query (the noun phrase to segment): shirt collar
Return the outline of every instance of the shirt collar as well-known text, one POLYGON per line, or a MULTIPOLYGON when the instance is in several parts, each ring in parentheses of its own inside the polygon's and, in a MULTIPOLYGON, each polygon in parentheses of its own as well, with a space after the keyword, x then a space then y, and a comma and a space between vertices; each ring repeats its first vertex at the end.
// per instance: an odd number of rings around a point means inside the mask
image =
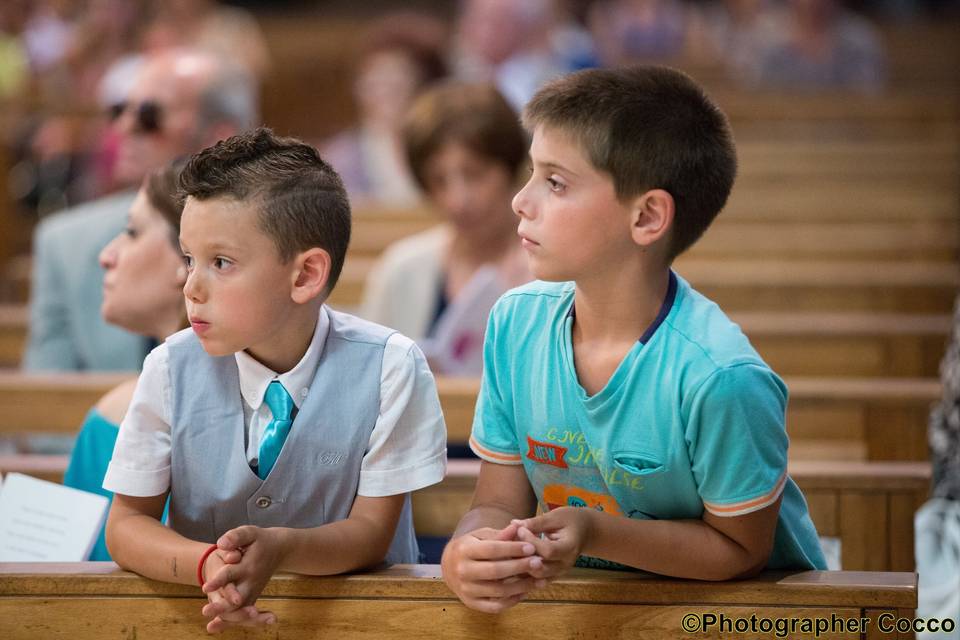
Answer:
POLYGON ((292 398, 298 410, 306 398, 310 386, 313 382, 328 332, 330 322, 325 305, 320 310, 317 324, 311 341, 304 355, 295 367, 286 373, 278 374, 255 359, 244 351, 234 353, 238 368, 241 395, 248 406, 255 410, 261 406, 268 385, 274 380, 279 380, 292 398))

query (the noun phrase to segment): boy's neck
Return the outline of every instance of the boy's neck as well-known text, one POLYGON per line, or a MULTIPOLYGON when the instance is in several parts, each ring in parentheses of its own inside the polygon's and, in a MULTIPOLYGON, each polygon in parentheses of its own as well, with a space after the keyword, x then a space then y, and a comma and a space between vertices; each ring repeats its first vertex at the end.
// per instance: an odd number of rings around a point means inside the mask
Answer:
POLYGON ((578 342, 587 341, 597 343, 630 342, 638 340, 658 316, 668 291, 670 269, 668 265, 652 268, 648 263, 636 269, 626 270, 614 275, 606 274, 602 278, 584 279, 576 281, 574 334, 578 342))
POLYGON ((276 373, 283 374, 293 369, 303 358, 309 347, 316 329, 321 305, 308 304, 299 306, 288 318, 282 327, 278 327, 264 343, 246 348, 246 353, 276 373))

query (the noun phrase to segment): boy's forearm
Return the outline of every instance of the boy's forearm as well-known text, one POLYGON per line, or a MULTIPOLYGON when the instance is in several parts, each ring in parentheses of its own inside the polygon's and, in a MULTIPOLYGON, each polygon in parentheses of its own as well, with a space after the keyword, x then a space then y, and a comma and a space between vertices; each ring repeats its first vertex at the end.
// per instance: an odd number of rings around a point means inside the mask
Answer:
POLYGON ((384 544, 379 531, 381 525, 367 520, 349 518, 314 528, 277 528, 276 532, 279 537, 283 556, 278 570, 308 575, 333 575, 356 570, 375 565, 383 561, 389 548, 390 540, 384 544))
POLYGON ((702 520, 637 520, 609 515, 590 510, 591 532, 581 553, 660 574, 677 577, 704 580, 728 580, 755 574, 765 565, 765 561, 759 562, 749 550, 702 520))
POLYGON ((197 585, 197 568, 199 561, 209 544, 189 540, 148 515, 132 515, 109 523, 107 529, 107 544, 114 561, 121 567, 152 579, 183 584, 197 585))

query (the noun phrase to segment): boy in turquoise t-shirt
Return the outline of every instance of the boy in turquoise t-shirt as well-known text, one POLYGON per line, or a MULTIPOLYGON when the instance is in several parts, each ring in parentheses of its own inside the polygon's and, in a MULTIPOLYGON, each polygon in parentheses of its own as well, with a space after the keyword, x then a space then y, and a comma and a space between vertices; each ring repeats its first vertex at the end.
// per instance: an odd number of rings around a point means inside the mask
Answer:
POLYGON ((625 69, 584 71, 560 79, 543 88, 525 108, 524 123, 532 133, 530 179, 512 202, 530 267, 539 280, 507 293, 491 312, 485 345, 483 378, 470 444, 483 461, 472 508, 462 519, 441 560, 445 581, 470 608, 491 612, 504 610, 573 566, 630 567, 683 578, 723 580, 753 575, 765 568, 823 569, 826 565, 803 496, 787 474, 786 388, 722 311, 671 270, 672 261, 698 239, 725 204, 737 169, 728 120, 689 77, 668 68, 640 66, 625 69))

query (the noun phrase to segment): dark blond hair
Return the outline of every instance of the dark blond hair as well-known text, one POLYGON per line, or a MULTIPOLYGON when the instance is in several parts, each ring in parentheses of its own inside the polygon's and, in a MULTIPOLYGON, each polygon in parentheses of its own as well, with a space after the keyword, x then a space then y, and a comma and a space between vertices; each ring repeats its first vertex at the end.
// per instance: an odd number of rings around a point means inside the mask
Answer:
POLYGON ((538 126, 558 129, 572 136, 595 168, 611 175, 619 200, 626 201, 652 189, 663 189, 671 194, 676 204, 669 255, 671 260, 695 243, 726 204, 736 173, 736 156, 731 129, 725 116, 690 77, 676 70, 664 67, 640 65, 626 68, 580 71, 551 82, 538 92, 524 109, 523 122, 530 132, 538 126))
POLYGON ((183 201, 180 197, 179 190, 179 176, 186 163, 186 158, 181 158, 169 163, 160 168, 149 173, 144 179, 142 187, 148 202, 164 219, 171 226, 171 243, 179 253, 180 247, 178 238, 183 207, 183 201))
POLYGON ((444 145, 453 142, 461 144, 474 153, 503 166, 512 177, 516 175, 527 154, 528 140, 517 115, 499 92, 492 85, 445 82, 425 91, 416 99, 408 112, 403 132, 406 154, 413 174, 421 187, 425 188, 425 167, 430 158, 444 145))

